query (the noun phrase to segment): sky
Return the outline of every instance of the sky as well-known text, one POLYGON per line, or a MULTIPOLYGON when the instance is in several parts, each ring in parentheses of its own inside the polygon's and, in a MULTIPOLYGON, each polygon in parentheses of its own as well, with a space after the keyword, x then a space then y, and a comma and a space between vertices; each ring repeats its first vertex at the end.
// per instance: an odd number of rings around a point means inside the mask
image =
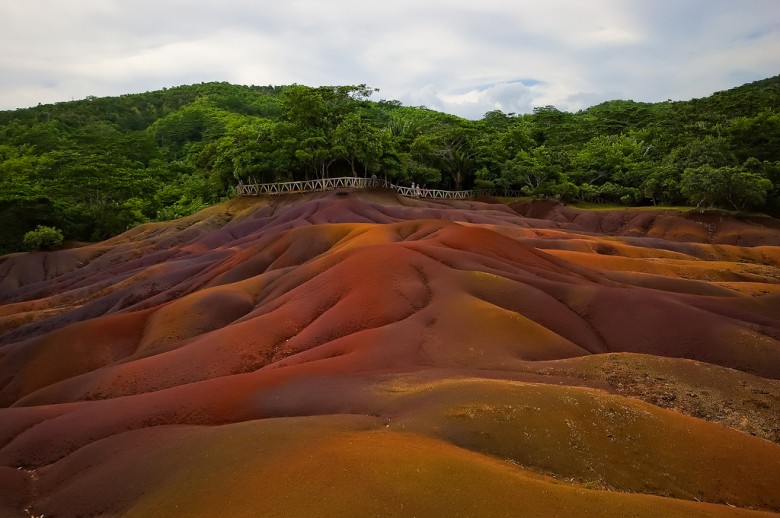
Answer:
POLYGON ((780 74, 780 0, 401 0, 385 1, 329 0, 224 0, 208 2, 173 0, 0 0, 0 109, 11 109, 71 100, 152 91, 185 84, 219 81, 248 85, 284 85, 296 83, 311 86, 361 84, 380 89, 374 100, 387 99, 476 119, 493 110, 520 114, 548 104, 572 113, 607 100, 624 99, 646 102, 690 99, 780 74))

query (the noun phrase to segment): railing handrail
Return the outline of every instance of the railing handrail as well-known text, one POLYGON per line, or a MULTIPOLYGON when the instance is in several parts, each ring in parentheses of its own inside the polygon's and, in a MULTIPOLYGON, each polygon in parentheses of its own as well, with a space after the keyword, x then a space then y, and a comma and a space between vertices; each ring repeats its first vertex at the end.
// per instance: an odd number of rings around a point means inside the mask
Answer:
POLYGON ((465 199, 480 196, 490 196, 517 197, 522 195, 521 191, 504 189, 477 189, 457 191, 424 188, 418 186, 410 187, 395 185, 386 180, 377 178, 347 177, 336 177, 311 180, 265 183, 253 183, 245 184, 241 181, 237 186, 237 195, 241 196, 287 194, 298 193, 317 192, 342 188, 385 188, 394 190, 400 195, 409 197, 443 199, 465 199))

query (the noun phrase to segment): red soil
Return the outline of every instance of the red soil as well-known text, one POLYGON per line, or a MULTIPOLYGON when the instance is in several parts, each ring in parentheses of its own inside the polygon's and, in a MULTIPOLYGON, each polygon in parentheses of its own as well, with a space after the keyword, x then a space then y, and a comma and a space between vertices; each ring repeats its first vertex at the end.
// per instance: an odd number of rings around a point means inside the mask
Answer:
POLYGON ((315 515, 352 514, 603 516, 727 516, 755 514, 750 509, 780 512, 780 265, 780 233, 775 224, 646 211, 588 213, 553 204, 505 205, 482 202, 424 202, 379 193, 325 194, 265 200, 238 200, 173 223, 145 225, 104 243, 50 253, 14 254, 0 260, 0 516, 30 516, 217 514, 315 515))

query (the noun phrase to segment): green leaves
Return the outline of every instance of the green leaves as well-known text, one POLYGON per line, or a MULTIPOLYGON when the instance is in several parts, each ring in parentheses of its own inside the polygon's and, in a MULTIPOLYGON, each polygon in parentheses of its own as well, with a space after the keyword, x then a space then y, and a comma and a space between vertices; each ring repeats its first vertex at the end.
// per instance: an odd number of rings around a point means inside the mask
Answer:
POLYGON ((38 225, 35 229, 24 234, 23 241, 24 246, 29 250, 55 250, 59 248, 64 240, 62 232, 58 229, 42 225, 38 225))
POLYGON ((363 85, 329 86, 244 87, 225 83, 206 83, 118 97, 97 98, 0 113, 0 216, 6 224, 0 230, 0 252, 20 249, 24 234, 39 225, 60 227, 67 238, 94 239, 110 236, 140 222, 186 215, 228 195, 236 182, 270 182, 346 174, 385 177, 399 183, 416 183, 441 188, 460 189, 478 185, 523 189, 527 194, 564 200, 583 199, 630 204, 667 203, 780 212, 780 77, 688 102, 637 103, 632 101, 610 101, 573 114, 545 105, 524 116, 490 111, 479 121, 469 121, 427 109, 406 107, 395 101, 368 102, 375 90, 363 85))
POLYGON ((685 169, 680 184, 681 190, 691 203, 695 203, 697 207, 705 206, 710 208, 716 206, 732 208, 739 211, 753 207, 760 207, 765 203, 767 194, 773 187, 772 182, 759 174, 747 171, 743 167, 737 166, 713 167, 709 165, 703 165, 696 168, 685 169))
POLYGON ((780 161, 780 113, 776 109, 763 111, 754 117, 740 117, 732 120, 727 130, 730 149, 739 159, 744 160, 753 157, 761 161, 780 161))
POLYGON ((641 184, 642 178, 641 172, 646 169, 645 152, 647 148, 646 144, 633 135, 606 135, 593 138, 582 147, 576 156, 577 177, 583 181, 599 185, 608 181, 612 181, 623 185, 634 186, 641 184))
POLYGON ((501 180, 496 182, 499 186, 506 188, 525 188, 525 192, 530 195, 542 194, 545 186, 558 183, 562 178, 562 168, 555 161, 552 153, 544 145, 529 151, 520 150, 512 159, 505 162, 503 166, 501 180))
POLYGON ((342 156, 349 162, 353 176, 357 176, 356 163, 363 164, 363 175, 367 177, 369 173, 378 172, 378 165, 384 151, 384 141, 382 131, 372 125, 359 113, 353 113, 345 118, 334 130, 333 141, 338 154, 342 156))

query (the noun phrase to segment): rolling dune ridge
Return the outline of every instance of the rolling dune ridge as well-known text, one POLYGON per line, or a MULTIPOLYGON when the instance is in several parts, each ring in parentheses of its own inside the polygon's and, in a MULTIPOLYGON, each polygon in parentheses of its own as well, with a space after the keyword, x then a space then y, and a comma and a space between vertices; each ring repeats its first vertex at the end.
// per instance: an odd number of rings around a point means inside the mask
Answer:
POLYGON ((235 200, 178 221, 143 225, 105 242, 58 251, 0 257, 0 516, 169 516, 173 515, 332 516, 768 516, 780 514, 780 227, 770 218, 745 220, 653 210, 586 212, 546 202, 504 205, 493 200, 437 202, 401 198, 378 190, 235 200))

